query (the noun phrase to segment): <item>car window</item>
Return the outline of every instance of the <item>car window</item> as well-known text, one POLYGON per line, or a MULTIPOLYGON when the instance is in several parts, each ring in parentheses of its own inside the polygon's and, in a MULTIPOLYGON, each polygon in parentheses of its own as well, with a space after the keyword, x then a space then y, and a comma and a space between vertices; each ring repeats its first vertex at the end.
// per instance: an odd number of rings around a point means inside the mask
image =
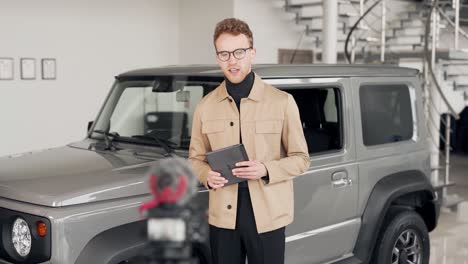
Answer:
POLYGON ((369 146, 377 145, 409 140, 413 137, 413 132, 414 128, 413 122, 415 118, 412 108, 410 89, 407 85, 386 85, 365 85, 361 86, 359 91, 362 122, 362 132, 364 145, 369 146))
POLYGON ((189 78, 159 77, 155 79, 118 81, 97 121, 96 130, 108 131, 118 136, 117 141, 128 141, 128 139, 154 141, 154 136, 174 147, 187 150, 190 142, 190 133, 194 110, 201 98, 219 85, 219 81, 208 79, 199 79, 187 80, 189 78))
POLYGON ((343 143, 341 109, 341 102, 339 89, 335 88, 297 88, 293 89, 287 89, 286 92, 290 93, 294 98, 298 106, 299 110, 305 138, 307 143, 310 154, 319 154, 325 152, 342 149, 343 143))
POLYGON ((159 93, 153 92, 153 87, 133 87, 130 89, 125 89, 122 94, 110 119, 111 131, 117 132, 122 136, 141 135, 153 132, 158 134, 162 138, 174 141, 179 144, 182 134, 187 138, 194 108, 203 95, 203 86, 185 86, 184 91, 190 91, 190 96, 187 97, 188 100, 177 100, 177 96, 180 91, 161 92, 159 93))

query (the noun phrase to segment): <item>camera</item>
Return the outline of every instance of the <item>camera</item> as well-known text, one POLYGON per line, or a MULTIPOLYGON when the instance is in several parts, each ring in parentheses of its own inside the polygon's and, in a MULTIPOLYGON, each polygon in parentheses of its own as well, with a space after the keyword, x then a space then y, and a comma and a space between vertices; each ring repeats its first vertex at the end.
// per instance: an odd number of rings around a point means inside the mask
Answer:
POLYGON ((200 259, 204 259, 203 263, 209 263, 208 250, 204 248, 207 243, 208 237, 207 211, 206 204, 199 203, 193 198, 197 191, 197 181, 193 173, 188 165, 183 159, 176 157, 172 157, 160 160, 154 163, 149 172, 149 183, 151 191, 153 195, 153 200, 140 206, 141 211, 146 213, 147 221, 147 233, 148 243, 144 254, 147 263, 158 264, 198 264, 200 259))

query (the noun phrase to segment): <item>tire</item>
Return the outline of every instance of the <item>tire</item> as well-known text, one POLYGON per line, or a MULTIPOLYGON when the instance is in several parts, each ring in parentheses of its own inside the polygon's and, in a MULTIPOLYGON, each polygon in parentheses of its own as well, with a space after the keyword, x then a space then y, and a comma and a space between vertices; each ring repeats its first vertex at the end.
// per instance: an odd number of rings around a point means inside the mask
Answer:
POLYGON ((430 244, 428 230, 421 216, 414 211, 403 209, 391 209, 383 224, 375 249, 371 263, 378 264, 429 264, 430 250, 430 244))

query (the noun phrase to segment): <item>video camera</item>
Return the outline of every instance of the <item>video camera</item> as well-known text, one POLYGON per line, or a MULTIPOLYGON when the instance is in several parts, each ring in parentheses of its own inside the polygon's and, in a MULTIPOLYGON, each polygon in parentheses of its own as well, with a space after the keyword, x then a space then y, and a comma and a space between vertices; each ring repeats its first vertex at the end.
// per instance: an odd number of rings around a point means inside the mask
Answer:
POLYGON ((200 259, 205 263, 209 263, 209 257, 207 252, 203 249, 207 242, 208 238, 207 211, 207 205, 196 202, 193 198, 197 191, 197 181, 188 165, 183 159, 176 157, 172 157, 156 161, 149 171, 150 180, 149 181, 151 191, 154 199, 140 207, 140 211, 146 213, 147 219, 147 233, 149 242, 144 254, 147 263, 156 264, 198 264, 200 259))

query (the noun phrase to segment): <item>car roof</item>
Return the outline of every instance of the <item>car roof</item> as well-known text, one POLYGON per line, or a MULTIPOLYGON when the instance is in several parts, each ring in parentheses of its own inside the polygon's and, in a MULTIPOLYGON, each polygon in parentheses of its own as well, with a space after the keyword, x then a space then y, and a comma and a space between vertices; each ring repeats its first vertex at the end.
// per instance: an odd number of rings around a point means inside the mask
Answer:
MULTIPOLYGON (((356 64, 352 65, 342 64, 329 65, 325 64, 306 64, 302 65, 298 64, 258 64, 253 66, 253 71, 258 74, 261 78, 267 79, 280 78, 295 78, 318 77, 353 77, 364 76, 368 77, 403 76, 413 76, 417 75, 419 71, 417 69, 407 68, 390 65, 368 64, 356 64)), ((219 77, 223 77, 223 74, 218 65, 212 64, 210 65, 175 65, 152 68, 139 69, 126 72, 115 77, 118 78, 145 77, 174 75, 177 76, 196 76, 219 77)))

